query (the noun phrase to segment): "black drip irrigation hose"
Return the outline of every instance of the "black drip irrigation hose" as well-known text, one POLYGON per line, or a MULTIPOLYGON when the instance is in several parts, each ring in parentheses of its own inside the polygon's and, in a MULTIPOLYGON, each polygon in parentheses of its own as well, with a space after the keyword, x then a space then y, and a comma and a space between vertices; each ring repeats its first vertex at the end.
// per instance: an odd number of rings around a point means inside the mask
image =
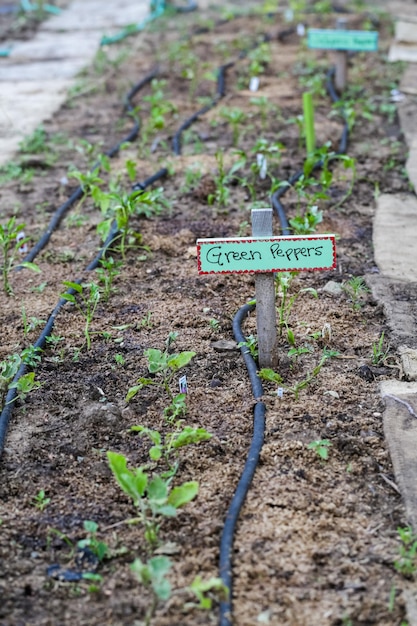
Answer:
MULTIPOLYGON (((22 262, 32 262, 41 251, 45 248, 54 232, 70 208, 85 194, 82 186, 78 186, 69 198, 56 210, 51 219, 46 230, 37 242, 31 249, 25 257, 22 262)), ((131 89, 125 97, 124 110, 132 114, 134 110, 131 100, 138 92, 158 75, 158 70, 156 69, 148 74, 131 89)), ((134 125, 130 132, 121 141, 117 142, 114 146, 104 153, 107 157, 112 158, 119 152, 121 146, 125 143, 130 143, 137 137, 140 127, 140 123, 138 119, 134 117, 134 125)), ((92 167, 93 171, 101 166, 97 161, 92 167)), ((21 264, 15 269, 22 269, 21 264)))
MULTIPOLYGON (((220 577, 228 592, 228 598, 220 602, 220 626, 232 626, 232 554, 234 534, 239 515, 247 494, 258 464, 260 454, 264 441, 266 405, 258 400, 263 394, 262 384, 257 374, 257 365, 246 346, 241 346, 241 350, 251 383, 253 395, 257 401, 254 407, 252 440, 244 467, 229 508, 221 536, 219 566, 220 577)), ((247 338, 242 334, 241 326, 247 314, 255 308, 255 304, 245 304, 236 314, 233 321, 233 330, 235 338, 238 343, 245 342, 247 338)))

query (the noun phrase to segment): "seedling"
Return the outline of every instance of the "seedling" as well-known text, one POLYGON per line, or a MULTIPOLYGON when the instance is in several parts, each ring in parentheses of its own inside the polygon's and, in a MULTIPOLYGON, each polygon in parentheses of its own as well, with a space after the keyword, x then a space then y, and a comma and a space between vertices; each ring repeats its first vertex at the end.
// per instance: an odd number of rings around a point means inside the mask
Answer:
POLYGON ((22 363, 31 367, 36 367, 40 364, 41 360, 41 356, 42 350, 40 347, 36 347, 32 345, 30 345, 22 351, 21 356, 22 363))
POLYGON ((131 566, 132 570, 142 584, 150 589, 152 593, 152 600, 150 605, 147 610, 144 623, 145 626, 150 626, 152 619, 155 614, 158 603, 160 600, 164 601, 169 599, 171 595, 171 585, 166 576, 171 568, 171 560, 167 557, 162 555, 151 557, 145 564, 137 557, 131 566))
POLYGON ((9 389, 16 389, 17 393, 17 397, 22 403, 27 395, 34 390, 38 389, 42 386, 41 382, 35 380, 35 372, 29 372, 20 377, 17 381, 9 385, 9 389))
POLYGON ((388 355, 390 347, 389 346, 384 350, 385 333, 383 331, 378 341, 372 344, 372 364, 377 366, 384 363, 388 355))
POLYGON ((145 538, 151 548, 158 544, 158 539, 161 521, 165 517, 173 517, 177 515, 177 510, 195 498, 198 492, 199 486, 196 481, 185 482, 181 485, 171 488, 169 478, 165 480, 157 474, 150 477, 145 467, 138 467, 132 471, 127 468, 127 458, 120 454, 108 451, 107 455, 110 467, 117 482, 121 488, 133 501, 139 512, 139 517, 129 522, 139 522, 143 525, 145 538))
POLYGON ((46 497, 45 491, 42 488, 33 499, 32 503, 35 507, 41 511, 43 511, 50 502, 50 498, 46 497))
POLYGON ((131 431, 137 432, 141 435, 147 435, 151 440, 153 444, 149 451, 149 455, 152 461, 158 461, 163 457, 170 471, 163 476, 170 476, 176 473, 178 466, 178 461, 172 463, 171 456, 175 456, 179 448, 211 439, 212 435, 203 428, 194 428, 190 426, 181 427, 181 422, 177 422, 177 428, 174 432, 168 433, 163 437, 159 431, 153 430, 143 426, 132 426, 131 431))
POLYGON ((21 308, 23 328, 24 332, 24 337, 26 338, 28 334, 34 330, 39 326, 41 326, 46 323, 45 320, 40 319, 36 317, 32 316, 29 319, 27 316, 26 310, 23 305, 21 308))
POLYGON ((221 209, 227 206, 229 199, 230 192, 227 186, 231 181, 236 173, 245 163, 241 160, 237 161, 227 173, 224 164, 224 154, 222 150, 218 150, 215 155, 217 163, 218 169, 217 175, 213 178, 216 185, 215 193, 208 196, 208 204, 213 205, 215 202, 221 209))
POLYGON ((85 520, 83 523, 84 530, 87 532, 87 538, 77 541, 77 547, 81 549, 88 548, 97 558, 99 562, 102 562, 105 558, 109 556, 109 549, 106 543, 101 541, 97 539, 98 525, 95 521, 85 520))
POLYGON ((352 308, 356 311, 361 309, 364 303, 363 300, 364 296, 370 291, 365 282, 363 278, 359 276, 355 276, 343 283, 342 287, 345 292, 349 297, 349 299, 352 304, 352 308))
POLYGON ((303 216, 302 214, 297 215, 293 218, 289 219, 289 223, 292 228, 295 235, 305 235, 315 233, 317 228, 317 225, 321 223, 323 219, 323 213, 319 210, 317 204, 307 209, 303 216))
POLYGON ((229 594, 229 590, 220 578, 212 577, 205 582, 201 577, 202 576, 197 575, 191 584, 190 589, 197 599, 199 603, 196 605, 192 603, 187 603, 186 607, 190 606, 195 606, 200 609, 207 610, 211 610, 213 601, 209 594, 210 592, 214 592, 219 597, 226 600, 229 594))
POLYGON ((197 353, 190 351, 186 351, 179 353, 169 354, 168 350, 171 344, 176 337, 174 333, 169 335, 166 341, 166 349, 163 351, 151 348, 145 351, 144 354, 148 361, 148 370, 150 374, 154 375, 154 378, 139 378, 136 385, 130 388, 125 400, 128 402, 144 387, 150 385, 158 385, 163 387, 172 401, 173 395, 170 388, 172 381, 178 370, 186 366, 197 353))
POLYGON ((266 96, 258 96, 250 99, 250 103, 257 107, 259 110, 261 121, 262 130, 266 130, 267 127, 268 115, 278 115, 279 109, 273 104, 270 101, 266 96))
POLYGON ((220 323, 217 319, 213 318, 209 320, 209 322, 210 328, 215 332, 219 332, 220 328, 220 323))
POLYGON ((323 460, 328 460, 329 447, 333 444, 327 439, 320 440, 316 440, 307 445, 307 449, 314 450, 317 455, 323 460))
POLYGON ((104 300, 108 301, 110 294, 116 290, 113 287, 113 282, 116 277, 120 275, 122 265, 123 265, 122 261, 115 261, 111 255, 110 257, 105 257, 100 260, 100 266, 95 270, 98 276, 99 283, 102 285, 101 294, 104 300))
POLYGON ((303 293, 310 293, 313 297, 318 298, 317 291, 313 288, 303 288, 291 296, 289 294, 290 288, 293 281, 298 274, 297 270, 292 272, 278 272, 275 281, 275 286, 277 298, 280 298, 280 303, 277 309, 278 313, 278 324, 281 336, 284 328, 288 330, 289 322, 289 318, 294 304, 297 298, 303 293))
POLYGON ((137 329, 144 328, 150 329, 154 326, 151 320, 152 314, 152 312, 148 312, 144 318, 140 320, 137 324, 137 329))
POLYGON ((100 299, 100 291, 98 285, 95 283, 80 284, 75 282, 67 281, 63 281, 63 284, 69 289, 59 297, 72 303, 85 319, 84 334, 86 341, 87 350, 90 350, 91 345, 90 326, 100 299), (81 304, 76 296, 73 292, 75 292, 81 301, 81 304))
POLYGON ((45 152, 48 150, 47 141, 47 136, 46 132, 43 127, 44 126, 39 126, 32 134, 24 138, 19 144, 19 151, 24 154, 36 154, 45 152))
POLYGON ((247 347, 253 359, 257 359, 258 355, 258 342, 257 338, 253 335, 249 335, 246 339, 246 341, 243 341, 238 344, 238 347, 243 347, 243 346, 247 347))
POLYGON ((414 576, 417 569, 417 537, 414 533, 412 527, 398 527, 397 530, 401 543, 399 550, 399 558, 394 561, 394 566, 397 571, 407 577, 411 577, 414 576))
POLYGON ((220 110, 220 114, 232 127, 232 144, 235 148, 238 144, 240 133, 240 128, 246 120, 246 115, 242 109, 235 107, 234 108, 228 107, 224 107, 220 110))
POLYGON ((186 403, 186 393, 179 393, 173 398, 172 402, 169 406, 165 408, 163 413, 165 418, 166 422, 170 424, 174 424, 178 421, 185 416, 187 410, 186 403))
MULTIPOLYGON (((13 290, 10 284, 9 276, 11 271, 16 265, 16 258, 20 255, 20 251, 24 245, 28 242, 30 238, 24 236, 23 231, 25 224, 16 225, 16 218, 12 217, 5 225, 0 225, 0 266, 4 290, 7 295, 13 295, 13 290)), ((41 271, 36 264, 29 262, 18 263, 19 267, 23 267, 31 270, 37 272, 41 271)))

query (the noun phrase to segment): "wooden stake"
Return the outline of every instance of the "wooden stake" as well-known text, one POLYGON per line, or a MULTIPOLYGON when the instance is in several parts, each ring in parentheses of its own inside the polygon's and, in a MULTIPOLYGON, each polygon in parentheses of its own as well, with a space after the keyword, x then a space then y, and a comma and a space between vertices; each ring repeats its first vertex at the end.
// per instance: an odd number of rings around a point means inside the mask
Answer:
MULTIPOLYGON (((348 54, 346 50, 338 50, 334 52, 335 66, 335 87, 338 93, 342 93, 345 89, 347 84, 348 60, 348 54)), ((346 20, 343 18, 338 18, 336 25, 337 30, 346 30, 346 20)))
MULTIPOLYGON (((277 364, 278 358, 276 345, 277 341, 276 315, 275 296, 274 273, 258 273, 255 277, 256 309, 258 344, 258 360, 260 368, 274 368, 277 364)), ((252 225, 252 233, 253 237, 267 237, 272 236, 272 221, 273 213, 272 208, 266 208, 264 209, 253 209, 251 213, 252 225)))

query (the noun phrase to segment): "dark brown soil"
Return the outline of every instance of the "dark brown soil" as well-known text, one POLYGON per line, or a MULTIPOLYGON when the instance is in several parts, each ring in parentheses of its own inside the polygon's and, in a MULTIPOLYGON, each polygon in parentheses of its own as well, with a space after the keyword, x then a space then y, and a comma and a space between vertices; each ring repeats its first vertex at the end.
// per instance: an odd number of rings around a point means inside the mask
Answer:
MULTIPOLYGON (((217 624, 218 593, 210 610, 196 609, 189 586, 196 576, 218 577, 219 542, 223 524, 251 443, 254 399, 240 350, 216 351, 215 341, 234 341, 230 321, 241 306, 254 297, 254 276, 197 274, 196 238, 250 235, 251 190, 240 179, 248 178, 257 202, 269 206, 271 179, 261 181, 250 166, 256 161, 254 146, 259 137, 281 145, 279 158, 269 166, 274 181, 285 181, 303 165, 304 151, 296 122, 304 90, 315 88, 317 144, 337 150, 343 124, 323 90, 323 78, 331 60, 329 53, 309 51, 295 33, 279 41, 276 34, 289 27, 281 18, 237 18, 187 39, 183 38, 207 18, 201 13, 158 22, 147 32, 101 51, 92 68, 84 72, 66 104, 44 128, 45 144, 37 154, 18 154, 19 176, 11 180, 10 169, 2 169, 1 224, 14 214, 33 244, 41 236, 53 212, 78 184, 68 174, 70 167, 86 173, 100 152, 107 150, 129 132, 133 120, 120 114, 126 92, 157 64, 165 101, 176 105, 165 117, 163 128, 148 132, 151 88, 146 86, 133 100, 143 125, 139 138, 110 161, 110 172, 102 170, 100 188, 131 192, 125 161, 134 161, 139 182, 168 165, 170 174, 160 183, 168 206, 160 215, 131 216, 130 229, 141 233, 141 244, 127 250, 124 258, 114 249, 112 258, 123 261, 108 301, 102 296, 91 326, 91 348, 87 351, 82 314, 69 305, 58 315, 53 332, 58 341, 44 350, 35 377, 42 385, 15 406, 0 466, 0 625, 142 625, 152 596, 130 570, 132 561, 151 557, 141 524, 129 525, 123 522, 138 515, 135 506, 117 484, 108 466, 107 450, 126 455, 130 469, 146 465, 150 473, 165 471, 164 462, 149 462, 149 440, 129 430, 135 424, 167 433, 175 428, 163 419, 169 396, 159 386, 146 386, 128 404, 124 397, 139 378, 149 376, 144 350, 164 348, 169 332, 179 333, 170 350, 197 353, 185 370, 189 390, 184 424, 207 429, 212 439, 180 449, 174 484, 198 480, 199 496, 161 524, 158 554, 170 555, 171 599, 159 602, 151 623, 160 626, 217 624), (178 127, 214 93, 213 71, 227 60, 238 60, 227 72, 225 97, 182 135, 182 156, 172 156, 171 140, 178 127), (76 542, 86 538, 83 521, 94 520, 99 526, 97 537, 109 546, 109 555, 101 564, 76 563, 76 542), (215 153, 223 149, 226 172, 237 159, 236 148, 247 156, 247 164, 227 185, 227 206, 209 203, 219 168, 215 153), (272 37, 258 93, 249 91, 249 57, 238 59, 239 52, 256 44, 265 32, 272 37), (46 572, 54 564, 73 572, 92 569, 103 578, 91 588, 91 581, 66 582, 46 572), (239 107, 246 116, 234 148, 232 129, 221 115, 222 107, 239 107), (264 96, 273 107, 264 121, 252 98, 264 96), (48 501, 43 508, 33 499, 43 490, 48 501), (189 55, 188 78, 181 62, 189 55), (173 45, 185 41, 182 51, 173 45)), ((356 178, 350 195, 351 170, 335 164, 328 199, 317 200, 324 217, 317 232, 337 234, 337 270, 299 273, 289 286, 293 307, 286 320, 296 346, 309 351, 291 358, 286 327, 279 335, 279 367, 284 391, 281 399, 274 384, 265 382, 266 434, 260 462, 238 524, 233 553, 233 612, 235 625, 388 626, 404 624, 404 591, 409 583, 394 567, 400 545, 396 528, 407 524, 383 435, 378 380, 402 375, 393 350, 378 364, 372 362, 373 348, 385 330, 385 350, 390 342, 381 308, 364 288, 353 300, 346 287, 351 279, 376 270, 372 252, 372 218, 376 193, 409 190, 403 169, 406 152, 389 93, 400 77, 401 67, 385 64, 391 25, 370 15, 348 15, 349 26, 361 28, 372 18, 381 35, 379 52, 350 58, 350 94, 356 117, 347 153, 356 160, 356 178), (338 351, 297 395, 293 389, 316 368, 325 349, 338 351), (328 460, 323 460, 308 444, 329 439, 328 460), (329 280, 345 287, 335 295, 328 292, 329 280)), ((22 316, 46 320, 65 288, 62 281, 98 282, 98 274, 84 272, 101 242, 95 228, 104 217, 89 196, 71 210, 36 261, 43 273, 12 272, 13 296, 2 295, 0 359, 21 351, 37 339, 41 327, 25 334, 22 316)), ((290 219, 306 206, 291 189, 283 199, 290 219)), ((336 16, 310 14, 306 19, 309 26, 332 25, 336 16)), ((256 336, 255 313, 245 321, 244 334, 256 336)), ((176 394, 178 376, 170 386, 176 394)))

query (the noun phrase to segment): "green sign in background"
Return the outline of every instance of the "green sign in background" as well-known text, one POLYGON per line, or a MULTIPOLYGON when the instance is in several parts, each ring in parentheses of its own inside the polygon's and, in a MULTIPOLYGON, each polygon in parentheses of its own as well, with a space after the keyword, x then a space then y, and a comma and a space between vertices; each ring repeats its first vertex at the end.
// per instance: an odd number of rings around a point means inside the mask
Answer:
POLYGON ((297 236, 289 237, 248 238, 214 239, 201 239, 197 240, 198 269, 200 274, 215 273, 238 273, 333 269, 336 262, 335 235, 319 235, 308 237, 297 236))
POLYGON ((360 31, 338 30, 312 29, 308 29, 308 48, 328 49, 358 51, 376 51, 378 44, 378 33, 375 31, 360 31))

